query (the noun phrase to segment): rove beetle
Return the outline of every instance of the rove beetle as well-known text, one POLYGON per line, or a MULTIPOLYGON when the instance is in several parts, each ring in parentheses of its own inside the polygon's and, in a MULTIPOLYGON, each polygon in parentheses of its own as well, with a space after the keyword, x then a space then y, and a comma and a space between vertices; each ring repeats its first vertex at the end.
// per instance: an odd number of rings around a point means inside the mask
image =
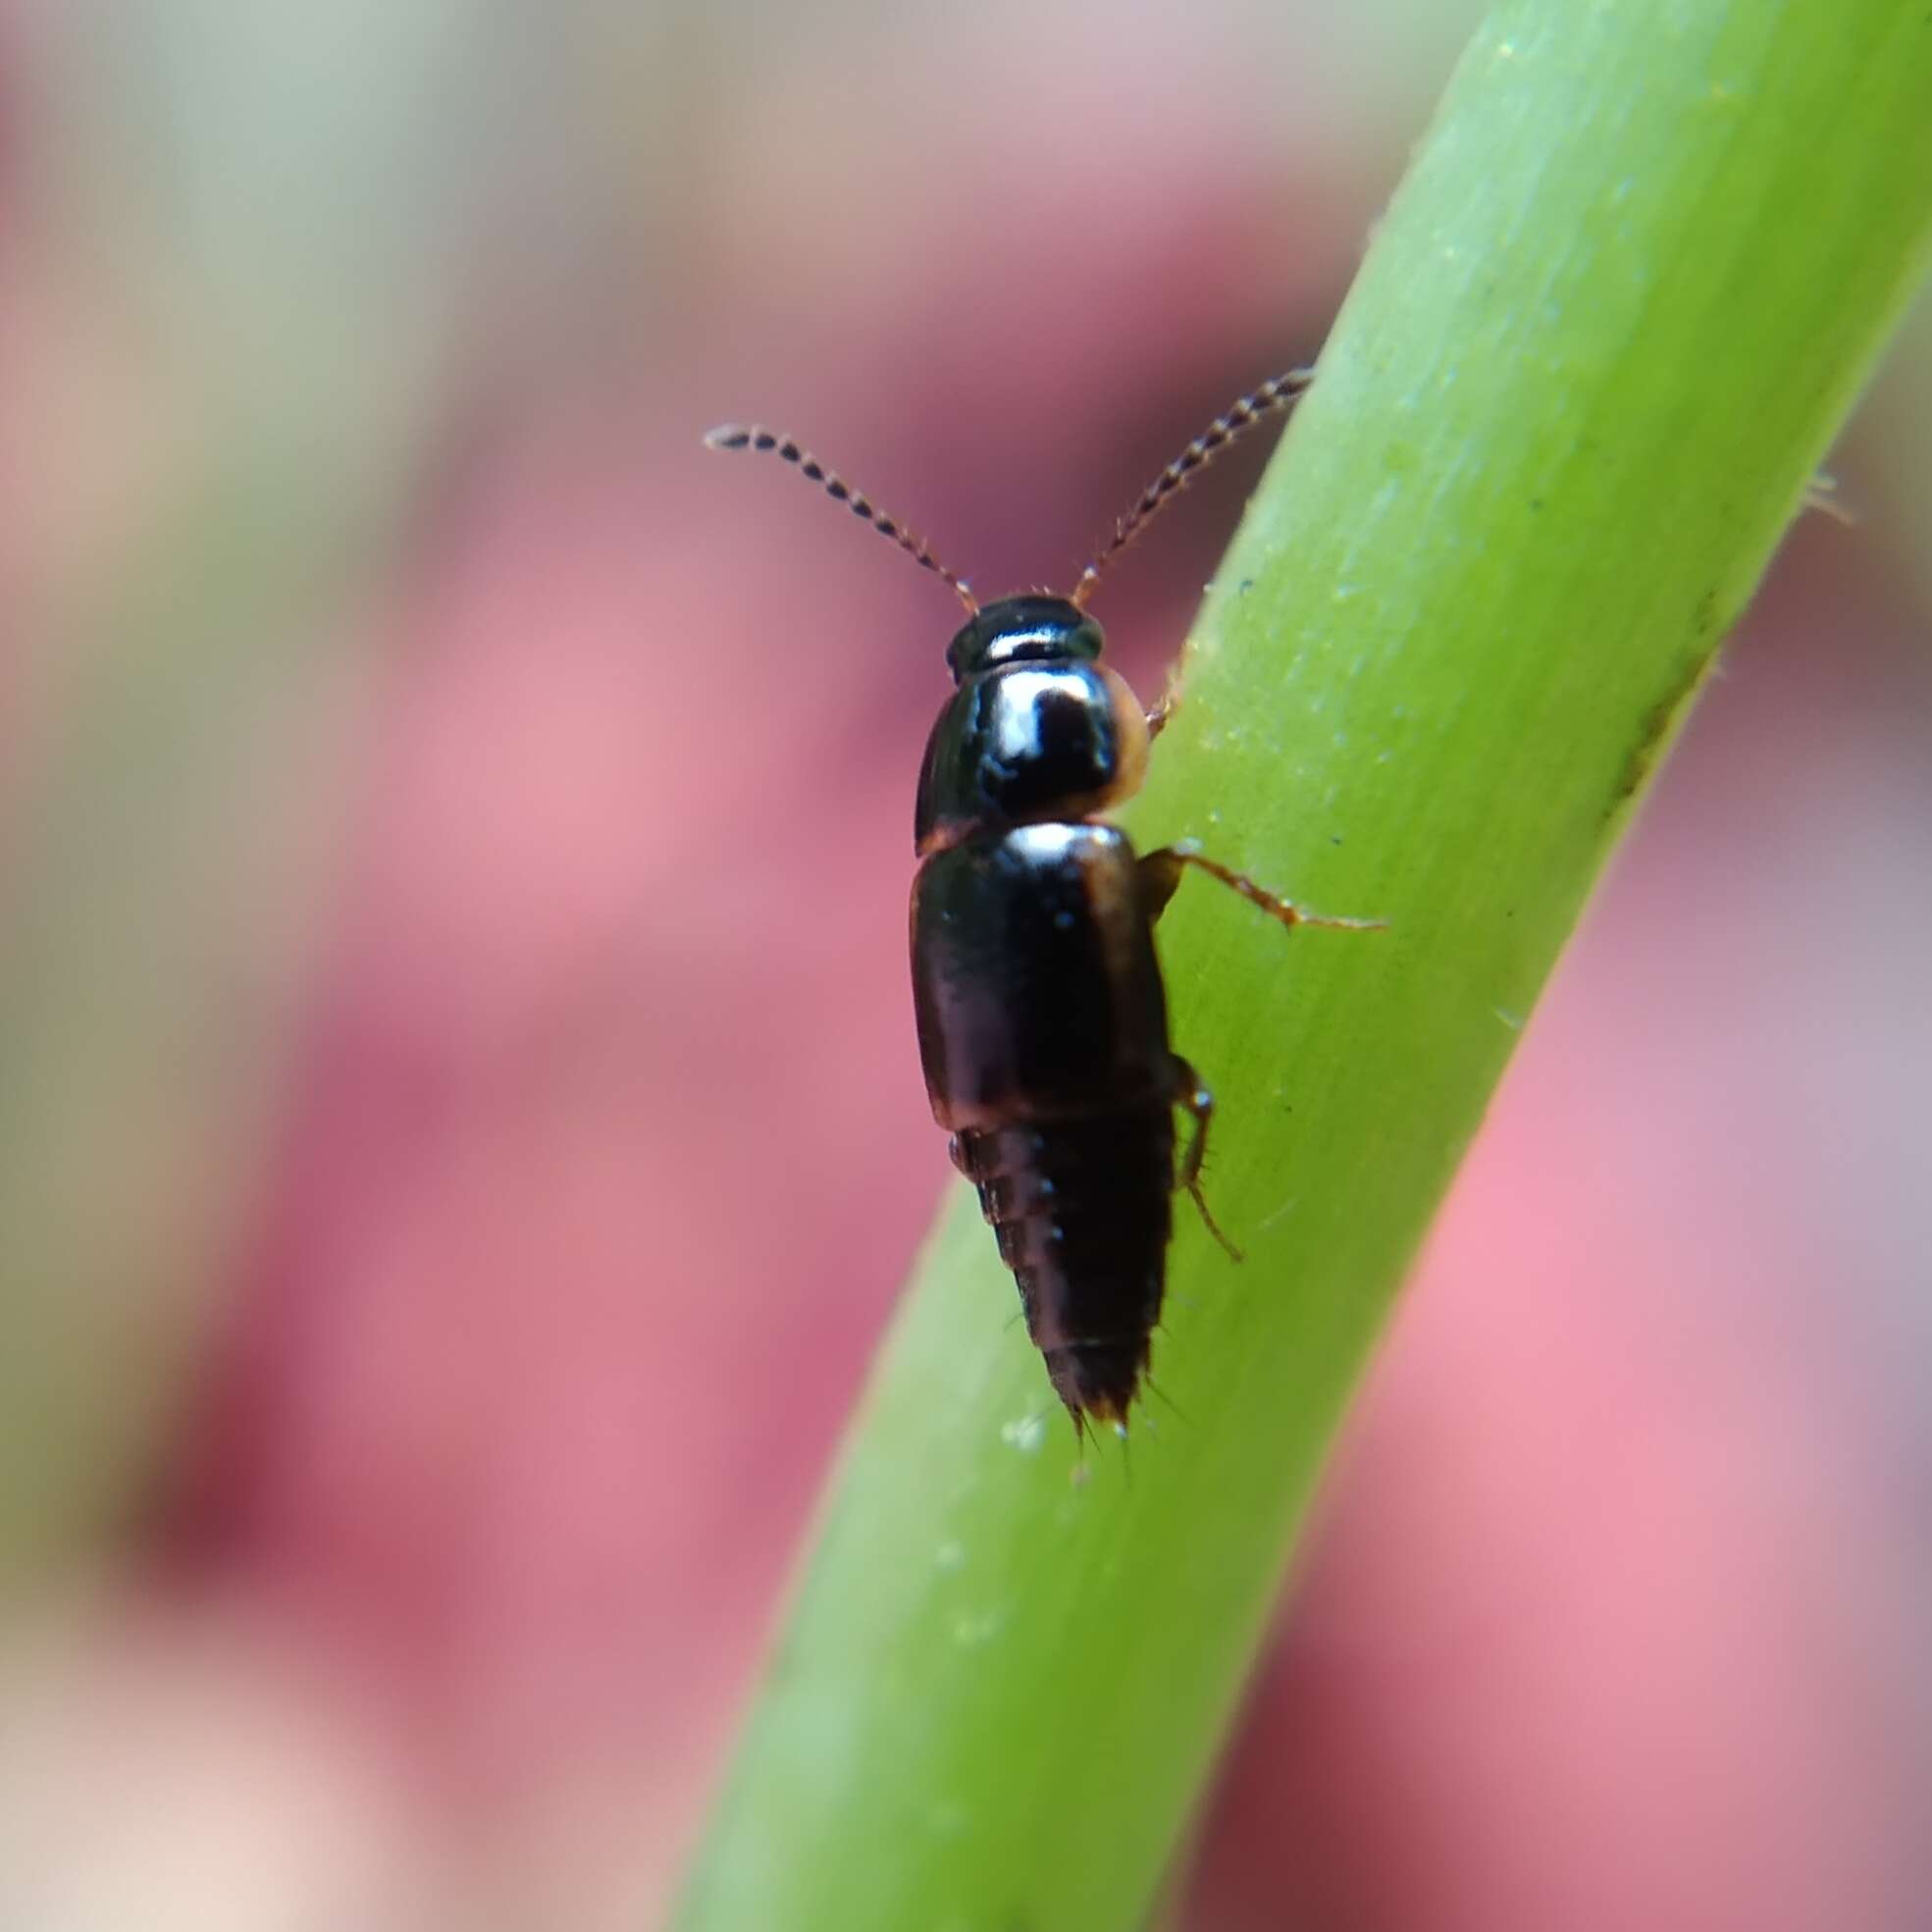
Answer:
POLYGON ((946 651, 956 689, 929 734, 916 794, 911 945, 915 1018, 928 1096, 955 1164, 975 1185, 1055 1390, 1083 1436, 1089 1417, 1124 1432, 1162 1309, 1173 1189, 1186 1187, 1223 1248, 1240 1258, 1209 1214, 1199 1180, 1215 1101, 1190 1064, 1170 1048, 1165 993, 1151 930, 1190 865, 1221 881, 1281 923, 1375 929, 1380 921, 1314 916, 1182 842, 1137 857, 1125 836, 1101 816, 1140 788, 1151 744, 1177 704, 1176 683, 1145 713, 1123 679, 1100 662, 1103 634, 1083 606, 1102 571, 1156 512, 1227 444, 1308 388, 1311 370, 1280 375, 1234 404, 1151 484, 1067 595, 1019 594, 986 605, 911 532, 789 439, 759 426, 717 428, 705 439, 709 447, 771 453, 795 467, 948 584, 969 614, 946 651), (1174 1108, 1190 1114, 1194 1131, 1176 1170, 1174 1108))

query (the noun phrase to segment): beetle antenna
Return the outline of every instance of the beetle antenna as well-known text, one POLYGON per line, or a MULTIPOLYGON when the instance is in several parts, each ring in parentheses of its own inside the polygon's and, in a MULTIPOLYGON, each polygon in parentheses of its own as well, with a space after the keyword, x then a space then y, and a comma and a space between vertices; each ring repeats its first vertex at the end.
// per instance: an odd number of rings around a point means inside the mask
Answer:
POLYGON ((979 610, 968 585, 930 552, 923 541, 892 517, 884 513, 793 440, 757 424, 748 426, 724 425, 707 432, 703 440, 709 449, 769 452, 799 469, 807 477, 945 582, 960 599, 970 616, 979 610))
POLYGON ((1129 512, 1118 523, 1112 539, 1084 567, 1070 600, 1077 607, 1083 607, 1105 566, 1126 548, 1156 513, 1218 454, 1273 411, 1288 406, 1312 384, 1314 370, 1298 368, 1279 375, 1237 401, 1221 416, 1149 485, 1129 512))

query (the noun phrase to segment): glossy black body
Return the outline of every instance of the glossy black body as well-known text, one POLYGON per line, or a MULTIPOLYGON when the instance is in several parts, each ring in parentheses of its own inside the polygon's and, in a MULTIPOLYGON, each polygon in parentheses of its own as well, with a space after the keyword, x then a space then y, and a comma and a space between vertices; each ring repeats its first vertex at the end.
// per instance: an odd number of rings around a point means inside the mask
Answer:
POLYGON ((1170 1050, 1165 996, 1151 932, 1156 914, 1125 835, 1090 816, 1138 783, 1147 728, 1123 684, 1098 667, 1100 630, 1064 599, 1019 598, 989 606, 961 631, 948 654, 959 688, 930 734, 915 812, 920 864, 912 895, 912 965, 919 1042, 934 1117, 951 1131, 953 1159, 975 1183, 1056 1390, 1073 1415, 1123 1422, 1147 1365, 1151 1331, 1160 1317, 1175 1174, 1174 1105, 1185 1072, 1170 1050))
POLYGON ((1211 1233, 1238 1260, 1210 1214, 1199 1183, 1215 1099, 1185 1060, 1172 1052, 1152 927, 1188 867, 1214 878, 1282 924, 1372 926, 1381 922, 1312 916, 1185 840, 1139 857, 1100 815, 1138 790, 1151 742, 1179 697, 1173 680, 1149 713, 1101 658, 1103 635, 1082 608, 1107 567, 1216 454, 1308 390, 1313 371, 1288 370, 1241 397, 1160 473, 1080 571, 1070 598, 1037 593, 978 607, 966 583, 915 535, 790 438, 760 425, 723 425, 705 435, 707 447, 766 453, 789 465, 949 587, 970 614, 947 652, 957 690, 930 734, 916 796, 912 961, 920 1046, 931 1103, 1017 1276, 1030 1332, 1078 1430, 1095 1417, 1123 1430, 1161 1311, 1173 1188, 1186 1187, 1211 1233), (1173 1109, 1189 1113, 1195 1128, 1176 1169, 1173 1109))
POLYGON ((1098 626, 1060 598, 1032 597, 1007 600, 980 612, 954 638, 947 656, 959 688, 929 736, 916 795, 914 840, 918 853, 977 830, 1083 815, 1083 802, 1109 794, 1119 778, 1121 746, 1110 678, 1096 667, 1103 641, 1098 626))

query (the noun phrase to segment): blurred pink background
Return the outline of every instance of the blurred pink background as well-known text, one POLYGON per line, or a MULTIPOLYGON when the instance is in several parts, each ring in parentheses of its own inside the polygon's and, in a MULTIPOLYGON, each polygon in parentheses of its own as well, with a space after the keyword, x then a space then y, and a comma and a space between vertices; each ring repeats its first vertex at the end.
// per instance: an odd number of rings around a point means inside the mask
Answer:
MULTIPOLYGON (((652 1926, 667 1915, 824 1465, 947 1170, 919 1083, 903 973, 912 785, 954 611, 934 585, 771 468, 706 458, 702 429, 755 415, 799 434, 985 588, 1062 580, 1150 475, 1241 388, 1313 352, 1476 10, 1384 1, 1160 13, 530 9, 438 0, 239 10, 200 1, 0 14, 0 1311, 13 1341, 0 1374, 0 1923, 10 1927, 652 1926)), ((1928 1309, 1932 1168, 1914 1111, 1932 1076, 1932 327, 1916 322, 1838 469, 1860 524, 1798 530, 1535 1019, 1358 1410, 1174 1914, 1188 1929, 1915 1927, 1932 1917, 1928 1309)), ((1231 458, 1120 572, 1101 613, 1127 672, 1152 690, 1266 452, 1231 458)))

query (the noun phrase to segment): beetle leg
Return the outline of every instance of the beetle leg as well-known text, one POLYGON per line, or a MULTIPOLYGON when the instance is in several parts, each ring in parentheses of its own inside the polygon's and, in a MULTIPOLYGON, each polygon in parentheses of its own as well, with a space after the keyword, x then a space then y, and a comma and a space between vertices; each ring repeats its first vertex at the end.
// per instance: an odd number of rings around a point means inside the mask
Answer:
POLYGON ((1385 921, 1314 914, 1270 892, 1246 876, 1205 856, 1193 840, 1184 840, 1145 855, 1137 862, 1146 914, 1150 921, 1158 917, 1177 888, 1184 867, 1191 865, 1204 871, 1290 929, 1300 924, 1359 930, 1384 930, 1385 921))
POLYGON ((1155 705, 1146 710, 1145 718, 1149 739, 1157 738, 1179 706, 1182 699, 1182 681, 1177 665, 1169 670, 1161 696, 1155 705))
POLYGON ((1174 1103, 1188 1112, 1194 1121, 1194 1131, 1179 1168, 1176 1183, 1190 1194, 1210 1233, 1235 1263, 1243 1261, 1242 1254, 1220 1228, 1207 1205, 1199 1180, 1215 1107, 1214 1097, 1189 1062, 1178 1056, 1173 1056, 1175 1081, 1174 1103))
POLYGON ((1136 874, 1141 896, 1143 914, 1150 926, 1157 921, 1177 889, 1183 868, 1168 848, 1140 856, 1136 862, 1136 874))

